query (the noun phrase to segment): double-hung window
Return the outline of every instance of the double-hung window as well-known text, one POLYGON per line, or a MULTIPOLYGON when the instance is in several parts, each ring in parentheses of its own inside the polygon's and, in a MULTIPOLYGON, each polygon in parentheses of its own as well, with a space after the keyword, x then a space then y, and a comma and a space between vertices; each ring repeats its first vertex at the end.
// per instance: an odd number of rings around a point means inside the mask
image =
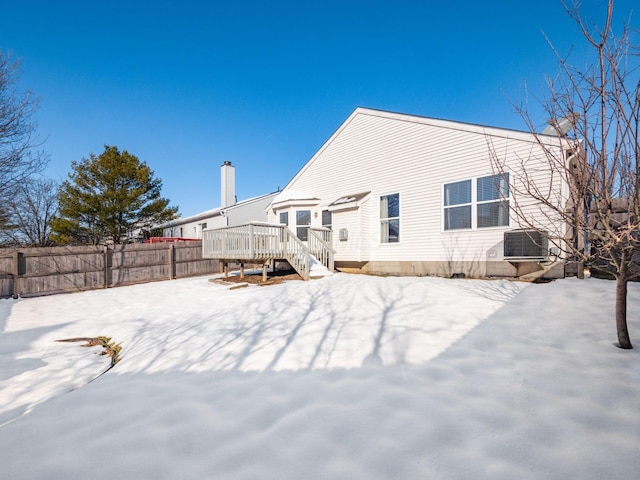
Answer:
POLYGON ((322 226, 326 228, 331 229, 332 227, 332 212, 328 210, 323 210, 321 214, 322 216, 322 226))
POLYGON ((400 202, 399 193, 395 193, 395 194, 380 196, 380 221, 381 243, 395 243, 399 242, 400 216, 400 202))
POLYGON ((502 175, 495 175, 479 178, 477 180, 477 228, 481 228, 505 226, 509 226, 509 175, 506 173, 502 175))
POLYGON ((509 173, 504 174, 487 176, 445 184, 443 189, 444 195, 443 203, 444 207, 444 231, 453 230, 509 226, 509 173))
POLYGON ((444 230, 470 229, 472 226, 472 184, 471 179, 457 182, 444 185, 444 230))
POLYGON ((311 223, 311 210, 297 210, 296 213, 296 233, 298 238, 302 241, 308 241, 308 229, 311 223))

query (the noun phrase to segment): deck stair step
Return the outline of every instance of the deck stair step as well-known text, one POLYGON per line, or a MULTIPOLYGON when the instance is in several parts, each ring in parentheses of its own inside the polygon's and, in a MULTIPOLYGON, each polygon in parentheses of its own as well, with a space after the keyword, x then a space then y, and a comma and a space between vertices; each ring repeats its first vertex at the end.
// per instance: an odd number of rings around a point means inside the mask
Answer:
POLYGON ((310 256, 309 279, 317 279, 322 278, 333 275, 333 272, 331 271, 325 266, 317 260, 315 256, 310 256))

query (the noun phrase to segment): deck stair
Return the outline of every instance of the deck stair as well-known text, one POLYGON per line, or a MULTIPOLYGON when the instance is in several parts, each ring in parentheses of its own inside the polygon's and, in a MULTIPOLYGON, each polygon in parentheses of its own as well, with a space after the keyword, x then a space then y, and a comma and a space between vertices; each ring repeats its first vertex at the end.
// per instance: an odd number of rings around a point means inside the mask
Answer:
POLYGON ((334 267, 334 251, 331 246, 331 230, 324 228, 309 228, 307 242, 303 242, 285 225, 256 222, 247 224, 203 231, 203 258, 212 258, 227 262, 273 264, 278 261, 287 261, 304 280, 321 277, 332 274, 334 267))

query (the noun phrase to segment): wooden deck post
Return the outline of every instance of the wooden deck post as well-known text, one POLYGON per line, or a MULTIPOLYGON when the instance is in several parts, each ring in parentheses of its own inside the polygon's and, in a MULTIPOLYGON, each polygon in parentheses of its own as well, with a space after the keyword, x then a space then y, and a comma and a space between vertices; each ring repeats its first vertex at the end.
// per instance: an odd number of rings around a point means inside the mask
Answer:
POLYGON ((243 279, 245 278, 245 274, 244 263, 240 263, 240 278, 243 279))
POLYGON ((265 282, 266 282, 268 278, 267 273, 267 265, 268 264, 264 263, 262 269, 262 281, 265 282))
POLYGON ((255 255, 254 232, 254 227, 251 223, 249 226, 249 239, 248 237, 249 243, 249 257, 254 259, 255 255))

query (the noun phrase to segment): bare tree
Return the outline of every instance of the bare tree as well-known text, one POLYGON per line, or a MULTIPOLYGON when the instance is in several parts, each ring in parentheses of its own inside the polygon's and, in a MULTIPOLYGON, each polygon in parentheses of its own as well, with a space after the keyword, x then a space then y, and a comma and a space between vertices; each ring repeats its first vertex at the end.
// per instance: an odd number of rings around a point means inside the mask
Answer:
MULTIPOLYGON (((638 162, 640 150, 640 75, 639 48, 630 41, 630 21, 624 22, 620 33, 614 33, 613 0, 608 0, 604 23, 597 25, 588 23, 581 13, 578 1, 563 4, 568 14, 578 27, 589 48, 590 57, 581 65, 573 65, 568 57, 562 56, 547 38, 561 68, 558 76, 547 81, 548 93, 542 104, 550 120, 549 125, 542 134, 538 134, 526 103, 515 105, 545 153, 546 168, 567 186, 559 196, 552 194, 552 190, 533 181, 532 174, 526 167, 527 159, 523 158, 518 172, 509 171, 512 181, 512 209, 522 225, 535 230, 539 230, 523 208, 524 204, 537 203, 541 211, 550 212, 555 225, 562 226, 555 231, 542 231, 548 241, 568 258, 608 273, 616 279, 616 296, 615 317, 619 347, 627 349, 632 348, 627 325, 627 283, 640 278, 640 166, 638 162), (561 152, 548 148, 550 135, 558 136, 563 146, 561 152)), ((493 165, 501 172, 507 172, 499 151, 492 149, 493 165)))
POLYGON ((37 178, 39 179, 30 179, 22 183, 17 189, 14 196, 7 202, 8 221, 0 236, 1 243, 17 246, 24 246, 39 247, 52 245, 50 223, 57 211, 58 184, 52 180, 37 178))
POLYGON ((41 171, 47 161, 46 155, 37 149, 40 143, 35 135, 36 123, 33 116, 38 103, 30 91, 18 91, 17 84, 19 78, 18 71, 19 62, 14 60, 0 51, 0 211, 5 200, 13 195, 24 180, 33 174, 41 171))

